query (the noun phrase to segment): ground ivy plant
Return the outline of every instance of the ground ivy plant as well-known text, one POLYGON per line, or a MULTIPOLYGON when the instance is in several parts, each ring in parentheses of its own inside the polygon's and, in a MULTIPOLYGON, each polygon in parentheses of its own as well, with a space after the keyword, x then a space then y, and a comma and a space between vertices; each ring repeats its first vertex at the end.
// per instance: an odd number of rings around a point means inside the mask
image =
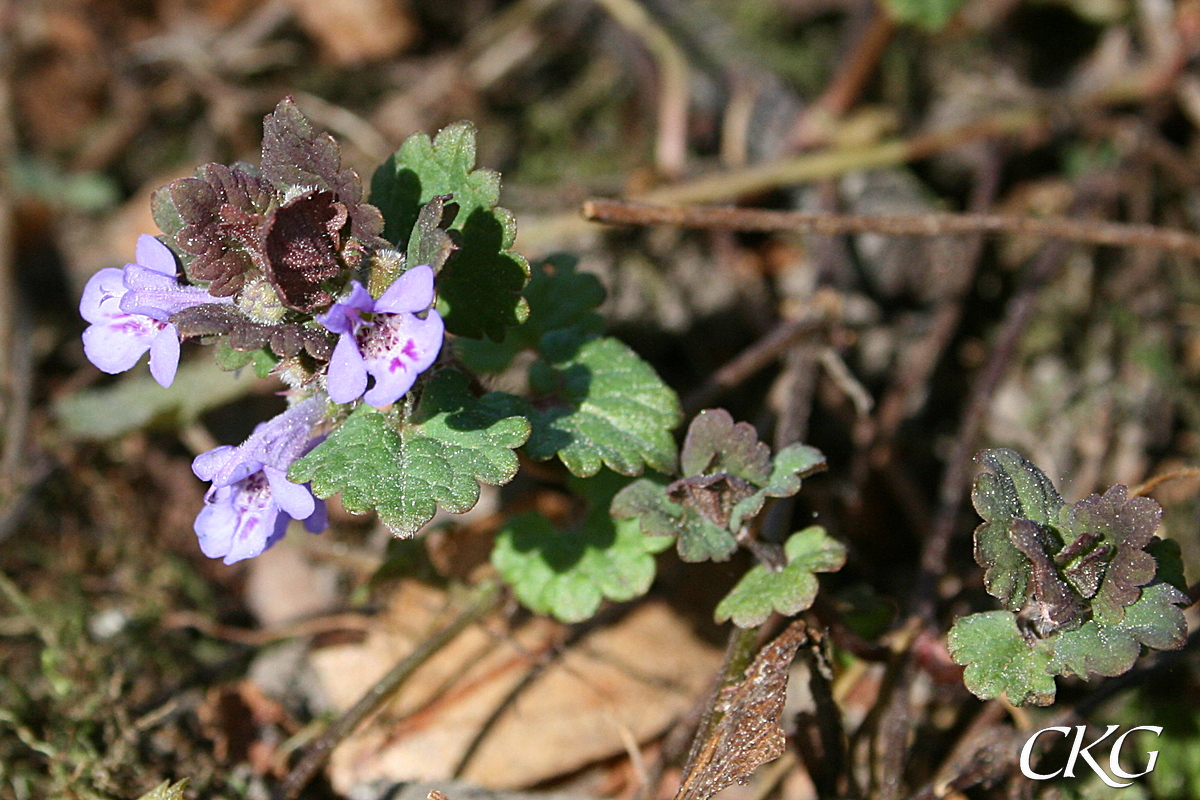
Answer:
POLYGON ((161 234, 140 236, 133 264, 99 271, 84 288, 80 309, 89 326, 82 337, 88 360, 107 373, 125 372, 149 352, 150 374, 164 387, 173 384, 185 339, 209 345, 218 367, 277 376, 286 386, 287 408, 239 445, 216 447, 193 460, 194 474, 211 484, 194 526, 202 552, 230 564, 257 556, 282 538, 293 520, 315 533, 326 527, 324 500, 338 493, 349 512, 374 511, 396 536, 413 536, 441 509, 461 513, 476 505, 482 484, 506 485, 519 471, 518 450, 534 461, 558 460, 570 476, 561 489, 575 498, 570 511, 555 518, 534 510, 509 518, 497 535, 492 562, 526 606, 569 622, 587 619, 605 599, 623 602, 646 593, 655 576, 656 554, 675 544, 684 561, 725 560, 745 544, 760 560, 717 608, 717 618, 747 627, 810 607, 818 587, 814 573, 840 569, 846 550, 816 526, 800 531, 779 546, 756 541, 757 519, 771 500, 796 494, 802 478, 824 467, 820 452, 797 444, 772 455, 750 426, 717 409, 696 416, 678 453, 673 432, 682 419, 677 396, 631 348, 603 332, 601 283, 563 255, 531 265, 514 250, 514 215, 499 206, 499 175, 475 166, 475 131, 469 123, 452 124, 433 138, 414 134, 373 174, 368 201, 356 171, 343 166, 336 140, 314 129, 290 98, 265 117, 261 164, 207 164, 152 194, 152 212, 161 234), (484 389, 500 373, 516 393, 484 389))
POLYGON ((1004 693, 1015 704, 1049 705, 1055 697, 1055 675, 1116 676, 1130 670, 1144 647, 1163 650, 1179 648, 1185 643, 1187 628, 1182 609, 1188 602, 1177 543, 1156 536, 1162 509, 1149 497, 1129 497, 1127 487, 1118 485, 1074 503, 1065 503, 1048 478, 1035 466, 1010 449, 983 450, 976 458, 986 467, 974 483, 973 502, 984 522, 975 530, 975 558, 984 571, 984 586, 1005 608, 959 618, 948 635, 952 659, 966 667, 964 679, 968 689, 984 700, 1004 693))

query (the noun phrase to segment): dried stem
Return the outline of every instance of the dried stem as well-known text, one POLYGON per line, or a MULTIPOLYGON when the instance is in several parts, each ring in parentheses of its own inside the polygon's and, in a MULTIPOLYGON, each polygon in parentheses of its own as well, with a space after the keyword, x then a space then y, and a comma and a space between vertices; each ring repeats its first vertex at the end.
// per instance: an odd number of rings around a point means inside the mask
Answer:
POLYGON ((811 147, 821 139, 822 130, 828 123, 841 117, 852 107, 876 69, 881 58, 892 40, 896 27, 889 14, 879 8, 858 39, 836 75, 820 97, 798 116, 790 137, 792 146, 796 149, 811 147))
POLYGON ((436 632, 411 653, 404 657, 373 686, 320 737, 308 747, 299 762, 289 773, 281 784, 279 795, 284 800, 295 800, 329 758, 334 748, 371 714, 383 705, 421 665, 452 641, 463 631, 495 608, 501 595, 498 584, 486 583, 477 588, 467 606, 445 627, 436 632))
POLYGON ((641 40, 658 65, 658 124, 656 140, 656 161, 659 168, 665 175, 675 177, 683 173, 686 157, 688 101, 688 63, 683 51, 637 0, 596 0, 619 24, 641 40))
POLYGON ((1143 247, 1200 257, 1200 236, 1180 230, 1103 221, 1025 217, 1012 215, 933 213, 917 215, 849 215, 698 206, 662 206, 618 200, 590 199, 583 204, 583 214, 588 220, 619 225, 663 225, 692 228, 737 230, 750 232, 799 231, 831 235, 866 233, 896 236, 938 236, 985 233, 1041 237, 1073 242, 1124 247, 1143 247))
POLYGON ((781 321, 771 330, 748 348, 718 369, 697 389, 686 398, 683 403, 685 414, 690 415, 703 408, 727 390, 738 385, 788 351, 798 340, 819 330, 837 315, 835 298, 828 294, 823 301, 819 298, 813 306, 813 311, 795 319, 781 321))

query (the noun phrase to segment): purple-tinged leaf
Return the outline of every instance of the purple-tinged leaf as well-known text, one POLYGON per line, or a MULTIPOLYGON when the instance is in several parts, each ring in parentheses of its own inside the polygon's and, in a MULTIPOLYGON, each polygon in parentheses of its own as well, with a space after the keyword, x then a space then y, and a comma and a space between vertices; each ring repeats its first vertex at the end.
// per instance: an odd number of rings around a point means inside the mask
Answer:
POLYGON ((1141 593, 1139 588, 1155 578, 1156 561, 1144 548, 1150 544, 1161 519, 1161 508, 1153 499, 1145 497, 1128 498, 1126 486, 1116 485, 1102 495, 1092 495, 1074 504, 1067 516, 1064 533, 1072 543, 1085 536, 1098 534, 1114 551, 1091 603, 1094 615, 1102 622, 1115 623, 1121 619, 1124 607, 1136 602, 1141 593))
POLYGON ((265 117, 261 167, 263 176, 282 191, 299 187, 313 188, 332 192, 336 200, 345 207, 351 227, 349 234, 372 246, 382 245, 383 218, 378 208, 362 202, 363 190, 361 179, 352 168, 342 168, 340 147, 328 133, 318 133, 289 96, 278 104, 273 112, 265 117))
POLYGON ((322 282, 335 277, 340 270, 338 251, 340 244, 340 231, 347 218, 347 207, 335 201, 333 192, 321 191, 302 195, 277 209, 269 218, 265 229, 266 275, 279 294, 285 306, 305 313, 329 305, 335 299, 321 287, 322 282))
POLYGON ((980 473, 975 481, 972 499, 976 509, 985 521, 975 530, 975 560, 985 571, 984 580, 986 590, 1012 611, 1020 610, 1026 599, 1029 576, 1028 560, 1009 538, 1009 526, 1012 519, 1027 519, 1044 526, 1055 525, 1064 502, 1046 476, 1038 468, 1014 451, 1005 449, 993 449, 980 452, 975 458, 991 471, 980 473))

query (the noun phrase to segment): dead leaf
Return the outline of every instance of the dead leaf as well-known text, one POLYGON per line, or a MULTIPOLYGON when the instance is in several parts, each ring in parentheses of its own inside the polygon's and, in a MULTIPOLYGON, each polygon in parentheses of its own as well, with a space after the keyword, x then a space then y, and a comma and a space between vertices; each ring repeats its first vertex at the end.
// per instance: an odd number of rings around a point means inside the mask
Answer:
MULTIPOLYGON (((391 706, 334 750, 328 772, 336 791, 347 792, 356 784, 378 780, 441 780, 449 777, 490 719, 498 714, 467 764, 463 778, 494 787, 520 787, 539 783, 625 751, 627 741, 645 742, 667 728, 703 690, 721 657, 716 649, 702 642, 667 605, 648 601, 613 625, 595 631, 552 662, 513 697, 514 691, 561 644, 566 628, 547 619, 534 619, 512 631, 501 631, 495 623, 468 629, 411 676, 391 706)), ((374 620, 366 641, 359 645, 324 648, 313 653, 311 662, 333 706, 343 709, 354 703, 367 687, 436 628, 447 600, 439 590, 405 581, 383 619, 374 620)))
POLYGON ((780 719, 786 697, 788 673, 797 649, 807 638, 805 625, 799 619, 761 650, 747 671, 744 680, 721 691, 712 711, 720 717, 710 737, 696 754, 676 795, 676 800, 706 800, 722 789, 736 782, 743 783, 758 766, 780 757, 784 752, 785 738, 780 719))

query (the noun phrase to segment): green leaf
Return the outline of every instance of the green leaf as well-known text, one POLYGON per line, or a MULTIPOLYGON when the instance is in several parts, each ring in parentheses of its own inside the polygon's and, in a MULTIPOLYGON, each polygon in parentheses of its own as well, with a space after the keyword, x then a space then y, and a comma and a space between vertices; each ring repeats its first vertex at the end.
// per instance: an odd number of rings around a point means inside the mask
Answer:
POLYGON ((670 539, 643 535, 636 520, 614 520, 607 511, 612 497, 625 480, 610 472, 604 472, 592 479, 572 481, 573 487, 588 497, 588 507, 581 519, 565 528, 558 528, 540 512, 528 512, 511 518, 497 535, 492 562, 523 604, 538 613, 550 614, 567 624, 582 621, 594 615, 603 597, 620 602, 634 599, 648 591, 657 570, 653 555, 671 545, 670 539))
POLYGON ((758 491, 735 505, 731 514, 729 526, 731 530, 738 530, 745 521, 759 514, 767 498, 778 498, 791 497, 799 492, 803 478, 826 468, 826 460, 824 454, 810 446, 796 443, 788 446, 779 451, 774 458, 770 475, 765 485, 758 491))
POLYGON ((1076 675, 1086 678, 1091 674, 1114 676, 1128 672, 1140 654, 1141 645, 1163 650, 1178 649, 1186 641, 1187 627, 1183 612, 1179 605, 1188 603, 1188 596, 1168 583, 1157 583, 1141 589, 1139 601, 1125 608, 1122 618, 1113 624, 1105 624, 1097 620, 1088 621, 1077 630, 1062 632, 1054 638, 1054 655, 1048 667, 1059 674, 1076 675))
POLYGON ((215 362, 220 369, 226 371, 235 371, 250 365, 257 378, 266 378, 278 364, 280 359, 267 348, 262 348, 250 351, 239 351, 230 347, 226 341, 222 340, 217 343, 213 354, 215 362))
POLYGON ((457 247, 446 262, 438 277, 439 310, 445 319, 447 330, 459 336, 504 340, 506 328, 522 323, 528 316, 528 305, 520 293, 529 278, 529 267, 525 259, 510 249, 515 241, 516 225, 511 213, 498 206, 500 178, 494 170, 474 169, 476 154, 474 125, 463 121, 444 128, 432 141, 426 134, 413 134, 375 173, 371 185, 371 202, 382 210, 385 219, 384 236, 401 250, 410 251, 409 241, 424 206, 438 196, 449 195, 459 209, 450 228, 457 247))
POLYGON ((817 593, 818 583, 815 573, 837 571, 844 565, 847 551, 842 544, 833 539, 819 526, 811 526, 792 535, 783 546, 789 563, 782 570, 772 571, 762 564, 752 567, 725 598, 721 600, 715 611, 715 618, 718 624, 730 619, 739 627, 748 628, 761 624, 775 611, 787 617, 810 607, 817 593))
POLYGON ((1054 679, 1047 671, 1051 653, 1048 646, 1040 640, 1027 641, 1017 628, 1015 615, 1007 611, 994 611, 969 615, 957 620, 948 635, 948 645, 951 656, 955 663, 966 666, 964 681, 968 689, 980 699, 994 699, 1004 692, 1012 703, 1019 705, 1030 703, 1041 706, 1052 704, 1056 690, 1054 679))
POLYGON ((674 468, 677 450, 670 431, 678 424, 680 413, 678 398, 650 366, 622 342, 610 336, 572 341, 560 351, 560 360, 535 362, 530 378, 535 390, 547 396, 531 402, 509 395, 495 397, 501 413, 527 415, 533 428, 525 450, 535 460, 546 460, 557 455, 573 474, 582 477, 594 475, 604 465, 625 476, 641 475, 646 466, 666 473, 674 468))
POLYGON ((524 323, 509 330, 503 342, 463 339, 456 340, 456 350, 470 369, 477 373, 498 373, 508 367, 517 353, 524 349, 538 349, 544 335, 552 331, 574 329, 584 334, 599 334, 603 329, 603 319, 594 311, 605 299, 605 292, 599 280, 591 274, 576 272, 577 260, 570 255, 556 254, 532 265, 532 276, 523 293, 529 307, 529 317, 524 323))
POLYGON ((184 795, 184 791, 190 780, 185 778, 173 784, 169 781, 165 781, 150 791, 142 795, 138 800, 183 800, 184 795))
POLYGON ((964 4, 966 0, 883 0, 883 4, 892 18, 897 22, 914 24, 933 34, 944 29, 954 15, 964 4))
POLYGON ((985 569, 984 581, 986 590, 1011 610, 1018 610, 1025 600, 1028 584, 1029 561, 1009 539, 1009 524, 1014 519, 1027 519, 1046 527, 1056 525, 1064 502, 1048 478, 1034 465, 1011 449, 984 450, 975 457, 991 471, 981 473, 975 480, 972 499, 977 511, 986 521, 975 530, 975 557, 978 564, 985 569))
POLYGON ((431 519, 438 506, 454 513, 466 512, 478 502, 480 482, 495 486, 509 482, 518 470, 518 459, 513 450, 528 439, 529 423, 521 417, 498 417, 469 393, 467 376, 453 370, 444 370, 436 374, 425 387, 416 410, 408 420, 397 419, 396 412, 385 413, 361 403, 327 439, 292 465, 288 478, 299 483, 311 482, 314 493, 324 499, 340 491, 344 507, 357 514, 374 509, 396 536, 410 536, 431 519))
POLYGON ((758 441, 754 428, 747 423, 736 423, 725 409, 711 409, 700 412, 689 426, 680 462, 685 476, 664 487, 653 481, 637 482, 621 492, 613 503, 613 514, 622 517, 642 516, 643 531, 649 535, 676 535, 680 555, 685 561, 726 560, 737 547, 736 536, 746 519, 759 513, 768 497, 786 497, 798 492, 801 478, 825 466, 822 453, 803 444, 786 447, 772 460, 769 447, 758 441))
POLYGON ((1162 539, 1155 536, 1146 549, 1156 561, 1155 582, 1165 582, 1186 593, 1188 585, 1185 575, 1181 549, 1179 543, 1172 539, 1162 539))
POLYGON ((659 480, 644 477, 634 482, 618 493, 611 506, 612 515, 619 518, 640 518, 641 531, 648 536, 673 537, 677 539, 677 548, 681 559, 687 562, 698 562, 707 560, 726 561, 737 548, 737 540, 728 530, 715 524, 694 508, 675 503, 667 495, 665 485, 659 480))

